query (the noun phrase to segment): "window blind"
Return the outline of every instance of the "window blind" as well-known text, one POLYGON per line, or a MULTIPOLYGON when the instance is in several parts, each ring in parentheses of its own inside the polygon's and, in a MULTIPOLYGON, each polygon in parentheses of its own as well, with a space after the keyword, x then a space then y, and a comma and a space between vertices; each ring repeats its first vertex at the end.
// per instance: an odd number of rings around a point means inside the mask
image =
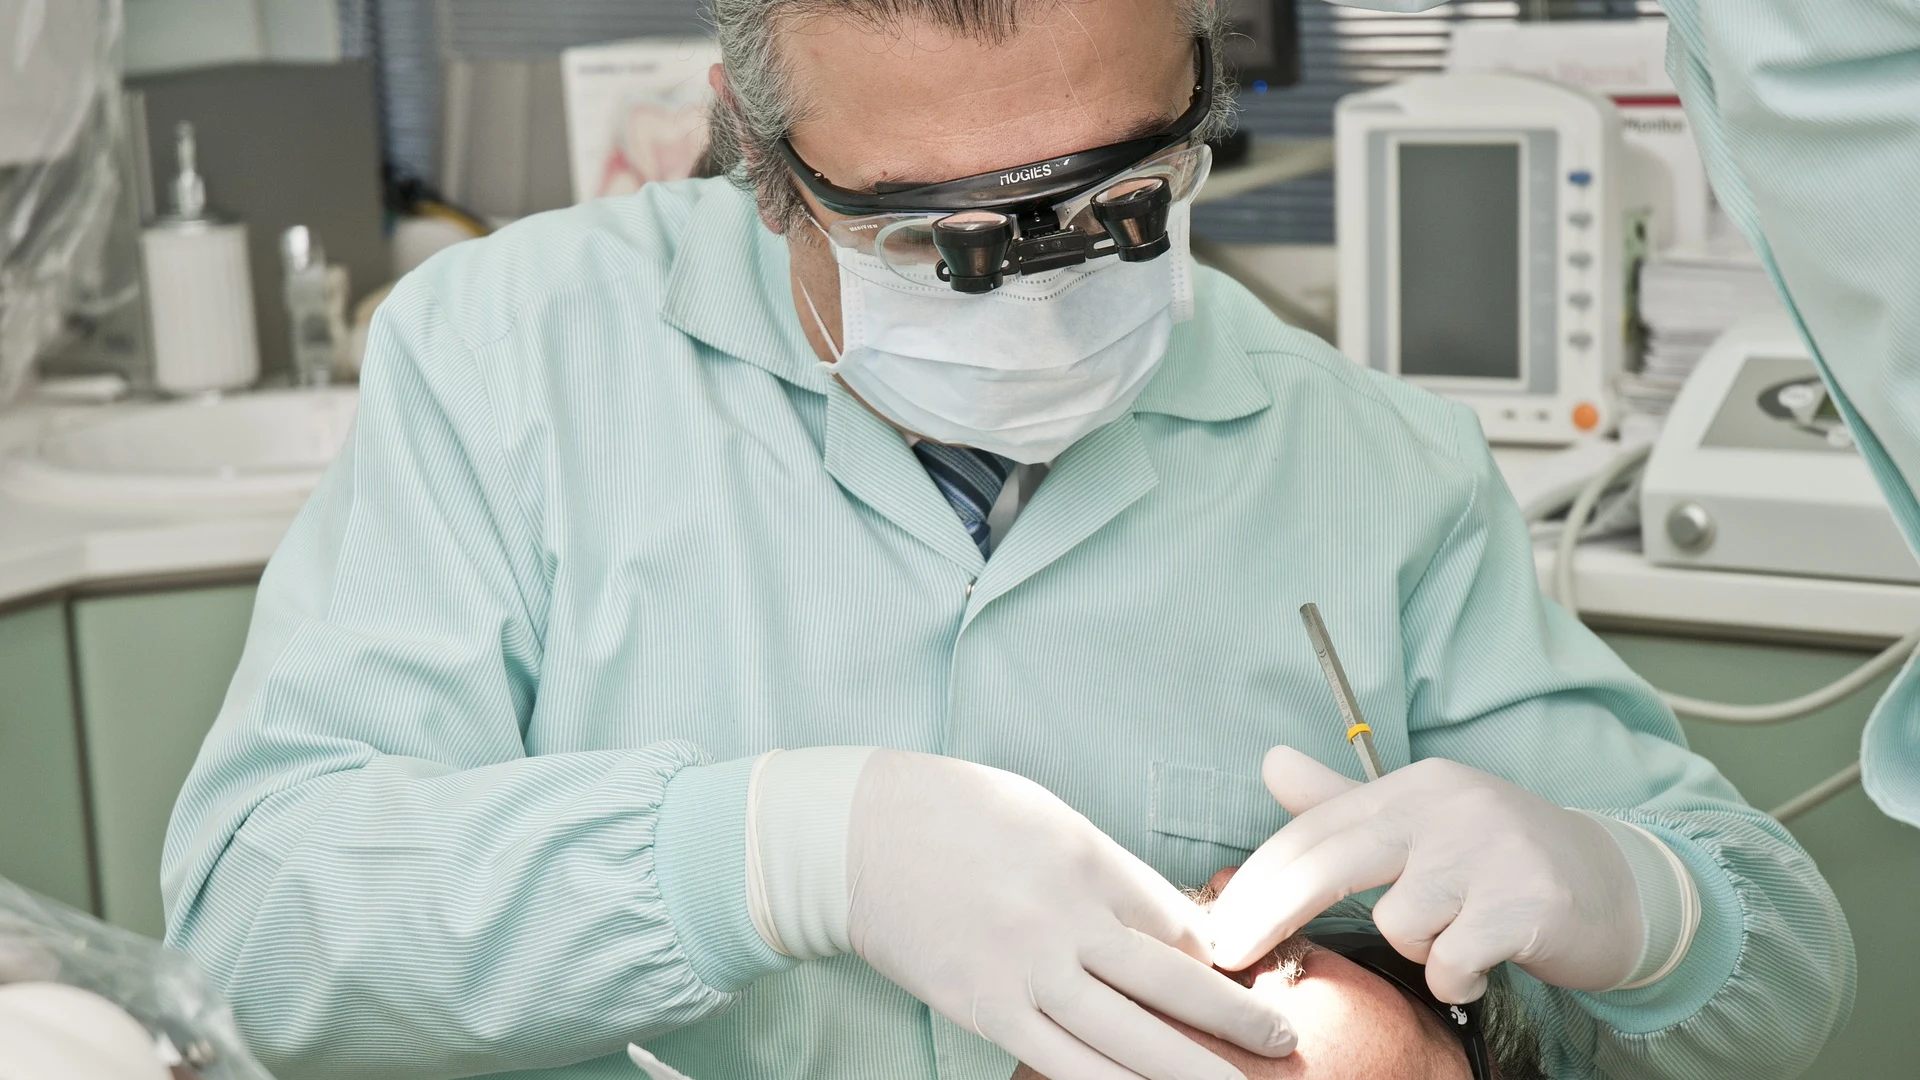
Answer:
MULTIPOLYGON (((397 172, 433 181, 437 172, 441 108, 440 56, 511 57, 551 53, 575 45, 631 37, 706 33, 707 17, 702 0, 340 0, 345 52, 375 58, 380 77, 383 142, 388 161, 397 172)), ((1459 0, 1418 16, 1392 15, 1335 6, 1319 0, 1298 0, 1302 50, 1302 79, 1295 87, 1240 92, 1241 125, 1257 137, 1330 137, 1334 102, 1347 93, 1441 66, 1453 26, 1468 20, 1627 18, 1659 14, 1658 0, 1459 0)), ((1220 242, 1331 243, 1333 238, 1333 183, 1325 175, 1277 185, 1203 208, 1195 217, 1196 230, 1220 242)))

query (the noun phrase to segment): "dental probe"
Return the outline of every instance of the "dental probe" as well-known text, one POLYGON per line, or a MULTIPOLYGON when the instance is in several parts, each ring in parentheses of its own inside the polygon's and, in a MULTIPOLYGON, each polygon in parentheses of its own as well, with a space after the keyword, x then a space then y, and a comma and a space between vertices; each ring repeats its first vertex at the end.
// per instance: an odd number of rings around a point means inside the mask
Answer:
POLYGON ((1316 604, 1308 602, 1299 611, 1338 708, 1348 726, 1346 737, 1360 759, 1361 765, 1368 781, 1378 780, 1383 772, 1371 735, 1371 728, 1363 719, 1349 683, 1316 604))

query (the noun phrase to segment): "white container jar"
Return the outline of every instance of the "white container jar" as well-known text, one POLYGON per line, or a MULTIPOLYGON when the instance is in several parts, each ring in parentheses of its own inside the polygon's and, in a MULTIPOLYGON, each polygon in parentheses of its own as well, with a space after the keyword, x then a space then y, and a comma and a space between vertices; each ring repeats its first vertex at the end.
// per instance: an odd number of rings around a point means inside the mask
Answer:
POLYGON ((196 141, 192 125, 183 121, 176 129, 177 173, 172 185, 172 212, 156 221, 142 233, 141 250, 152 334, 153 386, 163 393, 181 395, 241 389, 257 383, 261 371, 245 225, 216 217, 208 208, 205 187, 196 167, 196 141))
POLYGON ((145 230, 141 242, 152 329, 153 370, 155 388, 171 395, 242 389, 259 380, 260 363, 245 225, 203 218, 195 220, 164 220, 145 230))

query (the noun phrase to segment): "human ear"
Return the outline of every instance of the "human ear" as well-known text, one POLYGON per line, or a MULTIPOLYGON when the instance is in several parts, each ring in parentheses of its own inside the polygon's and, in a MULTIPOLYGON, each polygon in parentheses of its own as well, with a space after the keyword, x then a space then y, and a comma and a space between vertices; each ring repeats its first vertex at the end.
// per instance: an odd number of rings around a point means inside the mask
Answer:
MULTIPOLYGON (((716 62, 708 69, 707 80, 714 95, 716 106, 737 118, 738 112, 737 102, 731 92, 724 65, 716 62)), ((764 226, 775 235, 784 235, 786 226, 766 213, 765 208, 761 206, 759 214, 764 226)), ((755 163, 754 149, 742 138, 740 150, 750 173, 755 163)))

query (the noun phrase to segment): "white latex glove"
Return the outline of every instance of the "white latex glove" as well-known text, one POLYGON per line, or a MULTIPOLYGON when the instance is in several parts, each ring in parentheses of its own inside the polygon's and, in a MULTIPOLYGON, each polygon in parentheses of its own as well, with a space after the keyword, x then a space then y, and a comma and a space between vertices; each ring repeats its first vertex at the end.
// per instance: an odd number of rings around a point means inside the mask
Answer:
POLYGON ((1355 892, 1391 884, 1372 912, 1379 931, 1404 956, 1426 965, 1429 987, 1442 1002, 1465 1003, 1483 995, 1489 969, 1509 960, 1548 984, 1597 992, 1621 986, 1642 962, 1644 938, 1640 893, 1630 863, 1610 830, 1593 816, 1559 807, 1492 775, 1451 761, 1429 758, 1360 785, 1288 746, 1270 750, 1263 764, 1263 780, 1295 818, 1249 858, 1211 908, 1216 962, 1228 970, 1242 969, 1330 905, 1355 892))
POLYGON ((1165 880, 1045 789, 1014 774, 946 757, 878 749, 864 766, 855 788, 847 838, 848 938, 854 950, 881 973, 953 1021, 978 1032, 1053 1080, 1231 1080, 1241 1073, 1146 1011, 1142 1004, 1262 1055, 1291 1053, 1295 1039, 1285 1017, 1209 966, 1203 912, 1165 880))

